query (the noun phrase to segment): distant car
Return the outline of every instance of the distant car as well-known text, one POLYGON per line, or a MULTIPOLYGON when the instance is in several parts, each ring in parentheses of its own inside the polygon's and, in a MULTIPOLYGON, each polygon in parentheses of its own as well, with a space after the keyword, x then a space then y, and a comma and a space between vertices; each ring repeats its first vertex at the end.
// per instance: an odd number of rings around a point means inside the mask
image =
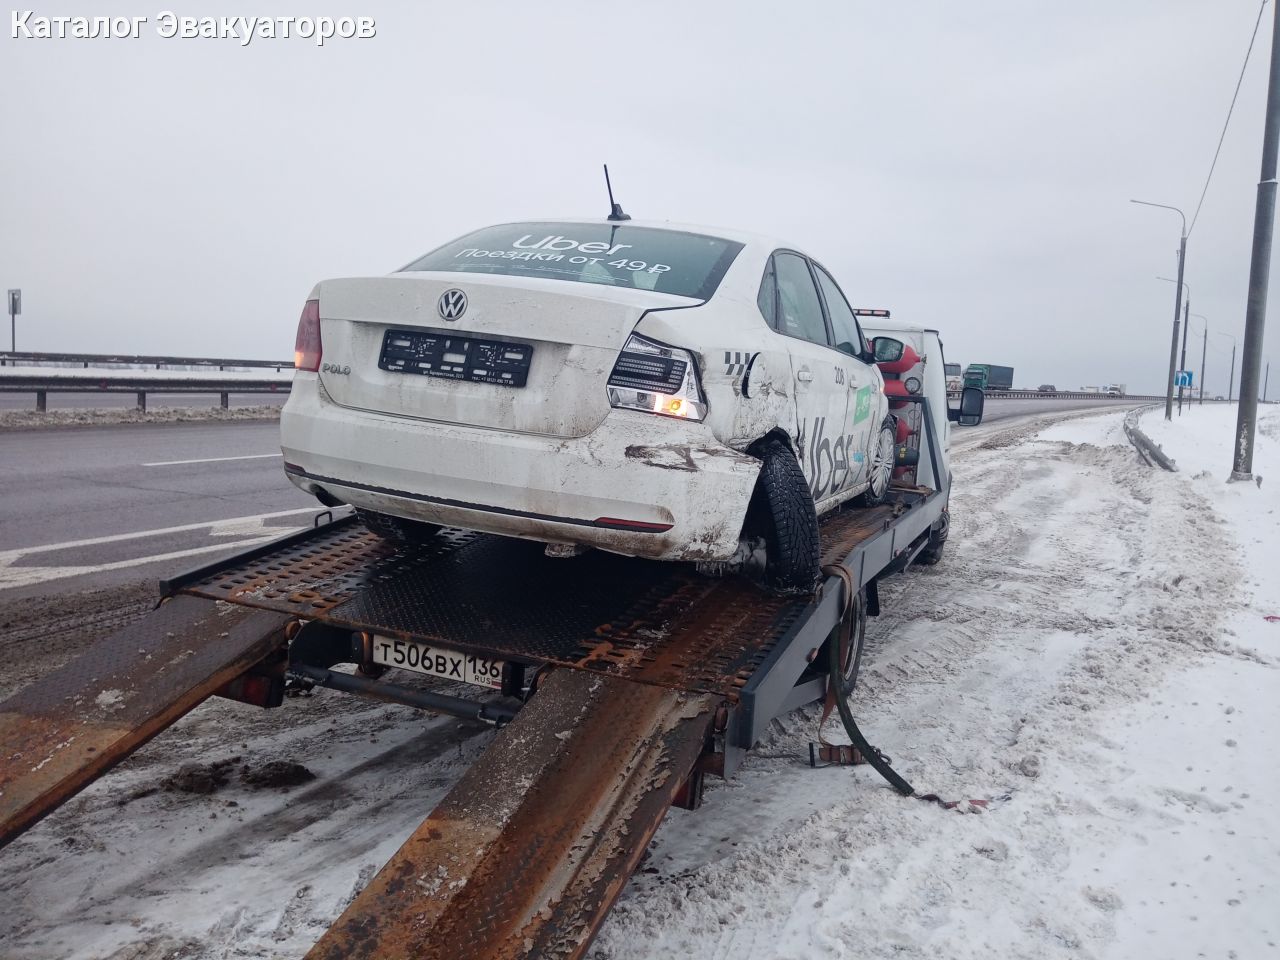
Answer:
POLYGON ((1038 388, 1038 392, 1043 393, 1056 393, 1057 391, 1056 387, 1051 384, 1041 384, 1038 388))
MULTIPOLYGON (((727 570, 762 565, 764 581, 780 589, 808 589, 816 578, 819 553, 817 516, 856 498, 869 505, 885 499, 894 466, 897 423, 890 415, 876 355, 834 278, 822 265, 783 242, 731 231, 644 223, 581 220, 515 223, 481 229, 448 243, 389 276, 322 281, 306 300, 297 331, 295 380, 281 419, 281 443, 289 479, 327 504, 352 503, 369 528, 387 539, 413 542, 447 525, 545 542, 552 555, 571 555, 583 546, 661 560, 698 561, 727 570)), ((902 357, 903 344, 886 337, 882 362, 902 357)))

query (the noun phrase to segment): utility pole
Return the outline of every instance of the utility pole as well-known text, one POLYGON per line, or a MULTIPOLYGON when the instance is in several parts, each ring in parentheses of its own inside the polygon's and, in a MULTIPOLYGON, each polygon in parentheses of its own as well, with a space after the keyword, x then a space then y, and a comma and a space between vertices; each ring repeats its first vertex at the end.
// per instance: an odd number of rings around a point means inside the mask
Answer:
MULTIPOLYGON (((1186 357, 1187 335, 1189 328, 1189 312, 1190 298, 1189 293, 1184 304, 1184 312, 1182 336, 1181 356, 1179 370, 1186 370, 1186 357)), ((1183 401, 1183 394, 1184 388, 1179 384, 1178 391, 1178 413, 1181 417, 1183 401)))
POLYGON ((1199 403, 1203 405, 1206 386, 1205 378, 1206 372, 1207 337, 1208 333, 1208 318, 1200 314, 1194 314, 1197 318, 1201 320, 1203 325, 1202 338, 1202 353, 1201 376, 1199 398, 1199 403))
POLYGON ((1234 454, 1230 481, 1252 480, 1253 452, 1257 423, 1258 381, 1261 368, 1277 186, 1277 156, 1280 151, 1280 14, 1273 13, 1273 28, 1261 171, 1257 191, 1252 252, 1245 325, 1240 402, 1233 446, 1234 454))
POLYGON ((1200 405, 1203 405, 1206 386, 1205 380, 1207 341, 1207 323, 1206 323, 1202 341, 1202 359, 1200 389, 1199 400, 1200 405))
POLYGON ((1132 199, 1132 203, 1162 208, 1178 212, 1182 221, 1182 227, 1178 259, 1173 330, 1166 394, 1165 416, 1166 420, 1172 420, 1173 385, 1176 366, 1179 318, 1182 312, 1182 302, 1183 280, 1186 252, 1187 234, 1185 214, 1177 207, 1132 199))
POLYGON ((1234 389, 1234 372, 1236 353, 1236 345, 1233 340, 1233 346, 1231 366, 1231 375, 1228 398, 1228 403, 1232 402, 1232 396, 1234 389))
POLYGON ((1262 396, 1262 401, 1267 403, 1267 394, 1269 379, 1269 369, 1270 363, 1268 360, 1266 367, 1266 373, 1264 381, 1262 396))

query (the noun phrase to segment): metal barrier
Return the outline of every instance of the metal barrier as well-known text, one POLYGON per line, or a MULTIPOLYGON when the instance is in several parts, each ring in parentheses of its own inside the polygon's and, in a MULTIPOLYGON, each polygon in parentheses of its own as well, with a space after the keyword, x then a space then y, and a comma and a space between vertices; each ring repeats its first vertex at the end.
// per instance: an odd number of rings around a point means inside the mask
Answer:
POLYGON ((147 410, 147 393, 219 394, 221 408, 229 409, 229 394, 288 394, 292 385, 286 380, 261 378, 234 379, 212 376, 130 377, 127 371, 109 371, 110 375, 88 373, 72 376, 40 377, 0 372, 0 393, 35 393, 37 412, 46 412, 48 393, 132 393, 136 395, 138 411, 147 410))
POLYGON ((214 368, 222 372, 229 368, 274 368, 277 372, 294 369, 293 361, 279 361, 111 354, 48 353, 44 352, 0 352, 0 366, 29 366, 39 364, 79 364, 84 368, 99 366, 123 365, 146 366, 161 369, 165 367, 191 367, 214 368))
POLYGON ((1158 409, 1157 404, 1135 409, 1125 416, 1123 426, 1126 435, 1142 459, 1149 464, 1153 462, 1168 472, 1177 472, 1176 462, 1165 454, 1160 446, 1150 439, 1138 426, 1138 421, 1142 414, 1153 409, 1158 409))

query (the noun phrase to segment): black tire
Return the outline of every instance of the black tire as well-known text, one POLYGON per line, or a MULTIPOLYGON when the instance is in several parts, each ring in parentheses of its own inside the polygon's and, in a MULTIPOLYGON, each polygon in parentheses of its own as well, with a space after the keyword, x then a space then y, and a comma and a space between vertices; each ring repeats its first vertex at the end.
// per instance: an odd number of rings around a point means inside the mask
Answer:
MULTIPOLYGON (((849 648, 844 653, 840 674, 836 679, 836 689, 839 695, 847 699, 853 693, 859 673, 861 659, 865 643, 865 636, 868 614, 865 590, 858 592, 854 602, 854 608, 851 614, 854 619, 854 625, 849 648)), ((837 637, 833 635, 827 641, 819 655, 818 662, 830 664, 830 651, 829 646, 837 637)))
POLYGON ((887 415, 883 421, 875 439, 871 454, 872 459, 869 471, 869 486, 859 497, 859 504, 866 506, 874 506, 884 502, 889 490, 896 461, 897 431, 896 421, 892 415, 887 415))
POLYGON ((915 559, 915 563, 926 565, 936 565, 942 559, 945 545, 949 534, 949 506, 943 513, 937 529, 930 529, 928 536, 928 542, 915 559))
POLYGON ((358 508, 354 511, 367 528, 381 539, 400 545, 420 544, 432 539, 441 527, 435 524, 398 517, 358 508))
POLYGON ((812 591, 818 579, 820 562, 820 539, 814 502, 802 470, 788 445, 780 440, 772 439, 764 442, 755 452, 763 461, 748 513, 748 533, 757 533, 764 538, 766 547, 765 585, 780 592, 797 593, 812 591))

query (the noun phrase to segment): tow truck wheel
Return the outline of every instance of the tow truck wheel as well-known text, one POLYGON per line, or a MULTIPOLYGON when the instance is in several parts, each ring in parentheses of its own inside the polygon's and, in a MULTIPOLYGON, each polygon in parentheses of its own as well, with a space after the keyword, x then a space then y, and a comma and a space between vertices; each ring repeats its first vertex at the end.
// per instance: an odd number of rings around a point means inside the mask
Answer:
POLYGON ((936 528, 930 528, 927 543, 918 554, 915 562, 924 565, 936 565, 942 558, 945 544, 949 534, 949 508, 943 510, 943 512, 936 528))
POLYGON ((883 502, 888 492, 895 464, 896 442, 896 421, 892 415, 887 415, 881 425, 874 445, 869 473, 869 485, 865 492, 860 495, 860 502, 866 506, 874 506, 883 502))
MULTIPOLYGON (((855 598, 851 615, 853 623, 848 647, 840 652, 840 672, 836 679, 836 692, 846 699, 852 695, 858 677, 864 644, 867 621, 867 606, 865 590, 860 590, 855 598)), ((829 663, 830 651, 828 646, 819 652, 818 663, 829 663)), ((839 638, 835 634, 826 641, 828 645, 839 638)))
POLYGON ((438 525, 397 517, 357 508, 355 512, 368 529, 382 539, 398 544, 419 544, 430 540, 442 528, 438 525))
POLYGON ((765 542, 765 558, 764 583, 772 589, 785 592, 805 592, 812 589, 818 577, 820 560, 820 542, 815 506, 806 480, 790 447, 780 439, 769 438, 754 451, 763 461, 749 509, 744 537, 761 536, 765 542))

